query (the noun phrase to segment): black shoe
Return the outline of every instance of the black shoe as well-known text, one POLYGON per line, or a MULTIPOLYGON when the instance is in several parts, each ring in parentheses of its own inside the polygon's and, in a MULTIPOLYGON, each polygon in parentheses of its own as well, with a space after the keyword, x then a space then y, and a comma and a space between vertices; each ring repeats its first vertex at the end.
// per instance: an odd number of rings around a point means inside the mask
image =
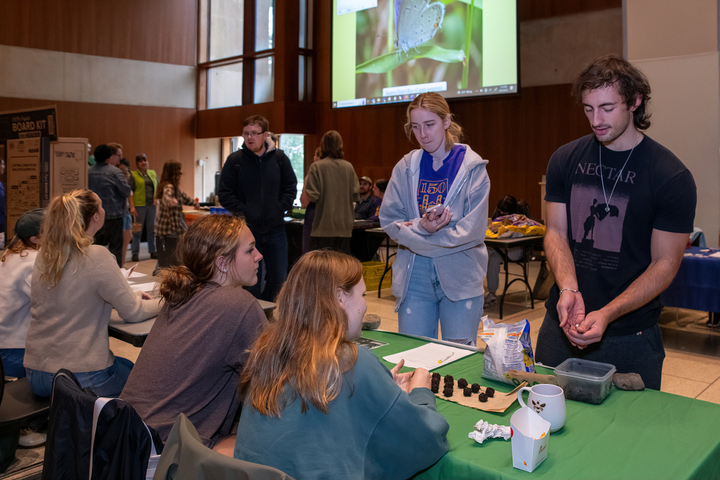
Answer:
POLYGON ((150 258, 153 259, 157 259, 158 257, 157 258, 157 254, 156 252, 152 252, 151 254, 150 252, 150 258))
POLYGON ((139 261, 139 255, 137 254, 133 254, 132 257, 132 261, 135 262, 139 261))

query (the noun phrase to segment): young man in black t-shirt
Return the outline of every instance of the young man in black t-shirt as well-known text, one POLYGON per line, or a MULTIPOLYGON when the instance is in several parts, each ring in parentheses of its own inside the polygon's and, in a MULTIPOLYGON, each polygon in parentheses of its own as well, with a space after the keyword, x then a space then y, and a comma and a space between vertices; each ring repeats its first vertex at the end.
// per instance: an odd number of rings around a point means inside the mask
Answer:
POLYGON ((642 73, 625 60, 608 55, 595 61, 578 76, 572 91, 583 107, 594 133, 562 146, 553 155, 547 168, 547 229, 545 249, 556 280, 546 304, 547 314, 538 336, 537 360, 553 367, 572 356, 613 364, 620 373, 639 373, 647 387, 660 390, 664 352, 658 321, 662 307, 657 297, 670 283, 678 270, 689 235, 692 231, 696 202, 696 188, 691 173, 673 153, 641 132, 651 126, 646 108, 650 92, 649 83, 642 73))

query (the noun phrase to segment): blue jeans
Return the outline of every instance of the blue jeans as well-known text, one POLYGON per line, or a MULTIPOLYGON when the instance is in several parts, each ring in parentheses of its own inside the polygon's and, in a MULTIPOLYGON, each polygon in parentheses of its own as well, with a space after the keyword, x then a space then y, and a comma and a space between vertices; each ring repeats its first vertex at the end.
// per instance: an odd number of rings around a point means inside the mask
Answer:
POLYGON ((23 379, 26 375, 25 369, 23 365, 24 359, 25 349, 2 349, 0 352, 0 356, 2 357, 3 367, 5 375, 23 379))
MULTIPOLYGON (((155 206, 135 206, 137 213, 136 222, 143 224, 146 232, 148 248, 148 252, 152 253, 156 252, 154 227, 156 210, 155 206)), ((142 232, 133 232, 131 251, 133 255, 138 255, 140 251, 140 244, 142 233, 142 232)))
POLYGON ((600 342, 594 343, 581 350, 572 346, 564 332, 559 326, 559 320, 548 311, 538 334, 536 353, 536 360, 544 365, 555 367, 568 358, 578 358, 615 365, 618 373, 637 373, 641 376, 646 387, 651 389, 660 390, 662 378, 662 367, 665 355, 661 331, 657 324, 644 330, 627 335, 610 336, 604 335, 600 342))
POLYGON ((443 292, 432 258, 416 255, 406 296, 398 310, 399 332, 412 335, 438 338, 438 321, 439 319, 443 340, 466 345, 476 345, 479 324, 483 311, 483 297, 479 296, 454 302, 448 299, 443 292))
POLYGON ((257 298, 268 301, 274 301, 287 276, 288 266, 288 245, 286 232, 284 224, 276 227, 264 234, 255 234, 256 249, 263 255, 263 259, 261 260, 259 272, 265 271, 265 284, 263 289, 262 284, 262 277, 258 274, 258 283, 246 289, 257 298))
MULTIPOLYGON (((98 397, 112 397, 117 398, 122 391, 133 367, 134 363, 127 359, 116 356, 113 365, 103 370, 88 372, 73 372, 83 388, 90 388, 98 397)), ((52 390, 52 383, 55 373, 40 371, 26 368, 28 380, 34 393, 43 397, 50 397, 52 390)))

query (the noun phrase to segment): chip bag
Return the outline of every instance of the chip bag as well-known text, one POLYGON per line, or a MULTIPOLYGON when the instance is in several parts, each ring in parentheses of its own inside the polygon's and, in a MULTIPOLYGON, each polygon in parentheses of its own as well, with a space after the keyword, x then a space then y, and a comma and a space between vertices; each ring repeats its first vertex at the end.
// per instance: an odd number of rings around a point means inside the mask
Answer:
POLYGON ((486 343, 487 347, 484 353, 484 368, 482 376, 486 378, 501 381, 509 384, 513 384, 512 380, 509 375, 509 370, 516 370, 535 373, 534 358, 530 336, 530 323, 526 320, 513 324, 496 324, 486 316, 482 316, 483 331, 479 336, 482 341, 486 343))

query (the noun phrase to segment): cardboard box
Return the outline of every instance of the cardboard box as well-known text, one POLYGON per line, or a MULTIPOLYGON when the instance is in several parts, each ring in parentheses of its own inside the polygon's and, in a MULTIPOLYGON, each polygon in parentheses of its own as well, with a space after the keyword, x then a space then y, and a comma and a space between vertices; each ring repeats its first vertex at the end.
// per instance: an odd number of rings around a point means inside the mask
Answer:
POLYGON ((547 458, 549 443, 550 431, 550 423, 540 417, 535 411, 528 407, 523 407, 515 412, 511 418, 511 435, 513 467, 524 471, 531 472, 547 458))

